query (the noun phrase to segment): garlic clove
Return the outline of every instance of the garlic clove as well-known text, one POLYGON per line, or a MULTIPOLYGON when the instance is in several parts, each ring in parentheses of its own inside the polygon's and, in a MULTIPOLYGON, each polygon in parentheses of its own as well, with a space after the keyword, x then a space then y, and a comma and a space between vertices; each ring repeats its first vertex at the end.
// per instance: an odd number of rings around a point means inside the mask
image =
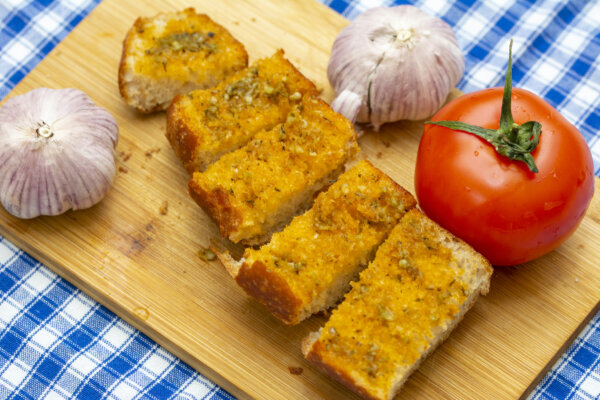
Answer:
MULTIPOLYGON (((403 119, 416 120, 423 119, 437 111, 445 101, 451 88, 457 84, 464 72, 464 59, 451 28, 442 20, 429 15, 414 6, 397 6, 393 7, 380 7, 369 10, 359 16, 339 34, 334 43, 328 69, 328 77, 335 91, 340 95, 348 90, 361 97, 361 107, 355 119, 349 114, 350 108, 340 108, 343 114, 354 122, 371 122, 376 130, 384 123, 403 119)), ((335 105, 347 103, 347 99, 334 100, 335 105)))
POLYGON ((355 118, 350 115, 342 114, 352 122, 369 122, 369 112, 367 103, 368 81, 365 74, 375 69, 379 58, 380 50, 372 44, 368 36, 360 34, 365 30, 371 28, 366 26, 359 20, 352 23, 342 30, 336 39, 333 47, 327 72, 329 81, 332 85, 335 92, 339 94, 346 90, 360 96, 361 100, 361 106, 355 118))
POLYGON ((0 200, 9 213, 21 218, 33 218, 40 215, 58 215, 70 209, 76 210, 90 207, 100 201, 108 192, 115 174, 114 152, 118 137, 118 126, 113 117, 104 109, 95 105, 85 93, 75 89, 58 89, 39 88, 8 100, 0 109, 0 200))
POLYGON ((363 96, 360 95, 345 88, 334 100, 331 104, 332 109, 337 112, 343 115, 352 122, 356 121, 358 114, 363 104, 362 105, 363 96))

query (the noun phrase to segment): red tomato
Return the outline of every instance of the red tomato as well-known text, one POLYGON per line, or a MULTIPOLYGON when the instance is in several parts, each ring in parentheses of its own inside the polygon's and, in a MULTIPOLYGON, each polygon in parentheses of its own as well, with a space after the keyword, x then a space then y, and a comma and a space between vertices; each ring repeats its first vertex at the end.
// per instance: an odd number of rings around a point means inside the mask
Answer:
MULTIPOLYGON (((534 259, 554 249, 574 232, 585 213, 594 191, 594 178, 592 157, 586 142, 578 130, 545 101, 531 92, 515 88, 512 92, 512 114, 515 123, 520 124, 532 120, 540 122, 542 126, 538 147, 531 153, 539 170, 536 174, 530 171, 525 163, 499 155, 491 144, 471 133, 434 125, 426 124, 418 151, 415 175, 415 188, 420 207, 432 219, 471 245, 497 266, 515 265, 534 259)), ((490 129, 498 129, 504 88, 493 88, 461 96, 445 106, 433 117, 432 121, 451 120, 460 121, 490 129)))

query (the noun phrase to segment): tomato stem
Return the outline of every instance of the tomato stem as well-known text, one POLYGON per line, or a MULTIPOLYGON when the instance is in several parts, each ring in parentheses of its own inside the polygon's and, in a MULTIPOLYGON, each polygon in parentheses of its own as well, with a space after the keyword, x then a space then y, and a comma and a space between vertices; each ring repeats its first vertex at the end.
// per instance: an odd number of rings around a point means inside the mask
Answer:
POLYGON ((513 40, 511 39, 509 46, 509 56, 507 72, 506 72, 499 127, 497 130, 488 129, 458 121, 426 121, 425 124, 432 124, 449 128, 454 130, 463 131, 474 134, 478 136, 492 144, 498 153, 513 160, 524 162, 532 172, 537 173, 538 169, 531 153, 538 145, 541 132, 541 124, 536 121, 528 121, 521 125, 514 122, 511 109, 512 81, 512 48, 513 40))

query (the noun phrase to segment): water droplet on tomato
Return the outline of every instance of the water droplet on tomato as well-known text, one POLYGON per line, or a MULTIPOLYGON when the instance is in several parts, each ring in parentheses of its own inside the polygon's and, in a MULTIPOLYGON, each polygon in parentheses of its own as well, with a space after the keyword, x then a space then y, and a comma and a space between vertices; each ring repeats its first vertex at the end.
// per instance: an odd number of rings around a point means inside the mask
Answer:
POLYGON ((561 200, 558 200, 554 201, 546 201, 544 204, 544 210, 547 211, 551 210, 558 207, 561 207, 565 202, 561 200))
POLYGON ((479 151, 475 150, 474 153, 475 157, 479 156, 479 151))
POLYGON ((465 191, 470 192, 471 190, 472 189, 468 186, 466 186, 464 187, 465 191))
POLYGON ((579 174, 577 182, 577 186, 581 186, 585 180, 586 178, 586 173, 585 171, 581 171, 579 174))

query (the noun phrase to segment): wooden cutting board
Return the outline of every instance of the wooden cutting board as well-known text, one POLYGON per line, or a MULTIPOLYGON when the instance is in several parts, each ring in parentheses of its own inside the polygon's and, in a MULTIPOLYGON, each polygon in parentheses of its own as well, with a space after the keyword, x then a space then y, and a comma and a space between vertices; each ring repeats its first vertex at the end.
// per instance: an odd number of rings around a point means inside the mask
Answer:
MULTIPOLYGON (((164 138, 165 114, 142 116, 125 106, 117 89, 117 69, 121 51, 121 41, 137 16, 150 16, 160 11, 177 10, 192 5, 225 26, 247 46, 251 61, 270 55, 281 46, 292 61, 323 90, 323 97, 329 101, 334 97, 325 74, 331 44, 347 21, 320 3, 304 1, 151 1, 128 2, 104 0, 8 97, 42 86, 55 88, 74 87, 84 91, 113 114, 120 126, 117 161, 119 170, 112 190, 101 203, 90 209, 53 217, 19 220, 0 210, 0 232, 32 255, 168 349, 190 365, 240 398, 279 399, 327 399, 356 398, 353 394, 312 368, 300 355, 300 341, 308 332, 318 329, 325 319, 317 316, 295 327, 285 327, 237 287, 218 263, 201 261, 197 252, 219 236, 216 227, 186 194, 187 177, 164 138), (302 367, 301 375, 291 374, 289 367, 302 367)), ((565 244, 549 255, 521 267, 496 269, 488 297, 481 298, 452 335, 408 381, 398 399, 473 398, 513 399, 526 394, 597 308, 600 295, 600 268, 597 261, 600 254, 600 202, 596 196, 580 228, 565 244)), ((416 151, 423 123, 403 122, 387 126, 379 133, 368 132, 359 141, 366 157, 412 192, 416 151)))

